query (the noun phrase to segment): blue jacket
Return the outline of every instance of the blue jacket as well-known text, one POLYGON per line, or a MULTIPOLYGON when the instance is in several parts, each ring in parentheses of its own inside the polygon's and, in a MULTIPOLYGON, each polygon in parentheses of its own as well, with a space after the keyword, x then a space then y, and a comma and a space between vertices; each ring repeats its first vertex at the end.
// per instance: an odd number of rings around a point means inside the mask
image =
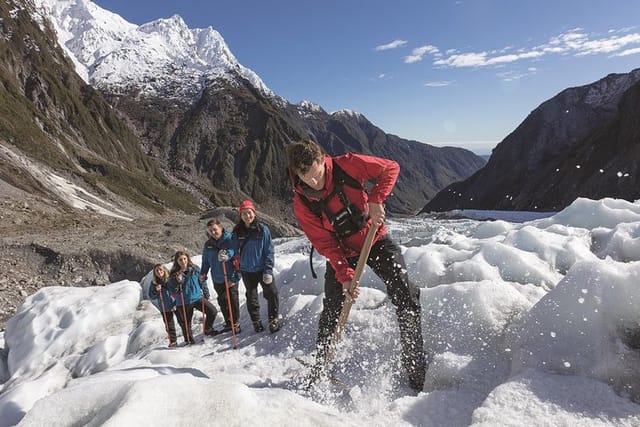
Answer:
POLYGON ((183 301, 182 297, 184 294, 184 300, 187 306, 195 303, 201 300, 203 293, 205 298, 209 298, 209 292, 208 287, 201 284, 199 280, 200 271, 199 267, 196 266, 188 268, 184 275, 182 285, 182 291, 175 276, 173 276, 168 280, 167 284, 170 291, 174 296, 175 300, 175 304, 179 307, 183 305, 183 301))
POLYGON ((149 287, 149 295, 150 299, 157 299, 162 305, 161 309, 163 312, 167 312, 171 311, 175 305, 175 301, 171 294, 166 283, 161 285, 161 289, 160 293, 155 290, 156 284, 152 282, 149 287), (160 294, 162 298, 160 301, 160 294))
POLYGON ((233 266, 231 259, 236 253, 232 245, 231 233, 225 231, 218 240, 211 237, 205 242, 202 253, 202 265, 201 274, 206 276, 210 269, 211 271, 212 282, 220 284, 225 283, 224 273, 222 263, 218 261, 218 252, 221 250, 227 250, 229 257, 229 261, 225 262, 226 271, 228 280, 235 283, 239 281, 238 273, 233 266))
POLYGON ((262 272, 265 274, 273 274, 274 258, 274 247, 268 227, 255 221, 247 228, 243 222, 237 224, 233 231, 232 237, 233 245, 240 257, 240 272, 262 272))

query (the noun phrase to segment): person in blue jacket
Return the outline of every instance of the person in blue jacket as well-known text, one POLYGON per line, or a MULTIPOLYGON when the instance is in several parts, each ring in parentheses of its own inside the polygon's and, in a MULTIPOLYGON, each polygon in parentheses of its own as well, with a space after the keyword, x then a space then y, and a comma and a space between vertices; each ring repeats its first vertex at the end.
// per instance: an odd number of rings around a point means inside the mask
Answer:
POLYGON ((194 309, 202 311, 204 306, 205 324, 205 334, 210 335, 215 335, 220 332, 213 329, 213 324, 217 314, 217 309, 208 301, 209 297, 209 290, 205 283, 200 282, 200 270, 198 266, 193 264, 187 252, 183 251, 177 251, 173 259, 173 265, 170 271, 170 277, 168 281, 168 287, 175 299, 177 319, 182 330, 186 345, 194 343, 191 327, 191 323, 194 309))
POLYGON ((160 304, 159 308, 160 308, 165 326, 169 339, 169 347, 175 347, 177 344, 176 332, 174 318, 174 313, 176 309, 175 302, 167 285, 169 277, 169 271, 163 264, 156 264, 153 269, 153 276, 151 284, 149 288, 149 297, 152 299, 159 299, 160 304))
POLYGON ((222 332, 227 332, 232 330, 232 318, 233 320, 233 328, 235 333, 241 332, 239 317, 239 299, 238 286, 239 278, 238 273, 235 269, 231 260, 234 256, 235 252, 232 246, 231 233, 225 231, 220 219, 215 218, 207 221, 207 230, 208 240, 205 242, 202 253, 202 267, 200 277, 200 282, 205 282, 208 274, 210 271, 214 289, 217 294, 217 301, 225 321, 225 325, 222 332), (227 299, 227 283, 229 287, 230 302, 227 299), (231 307, 231 316, 228 308, 231 307))
POLYGON ((279 307, 278 290, 274 282, 273 272, 274 260, 274 249, 269 228, 257 220, 255 205, 249 200, 244 200, 239 207, 240 220, 235 226, 232 235, 234 247, 237 252, 236 257, 239 261, 239 268, 246 290, 247 308, 256 333, 263 331, 264 327, 261 321, 257 286, 262 285, 263 296, 267 301, 268 307, 269 329, 271 333, 277 332, 281 327, 281 322, 279 318, 279 307))

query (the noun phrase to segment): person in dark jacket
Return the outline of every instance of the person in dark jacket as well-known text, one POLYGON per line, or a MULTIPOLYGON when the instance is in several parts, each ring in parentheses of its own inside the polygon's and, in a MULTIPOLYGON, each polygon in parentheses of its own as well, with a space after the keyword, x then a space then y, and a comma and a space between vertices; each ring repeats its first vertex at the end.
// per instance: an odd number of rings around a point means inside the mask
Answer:
POLYGON ((168 288, 175 297, 176 311, 178 322, 182 330, 186 345, 194 343, 191 325, 194 309, 201 311, 205 316, 205 335, 216 335, 220 331, 213 330, 213 326, 217 313, 217 309, 208 301, 209 297, 209 291, 206 283, 202 283, 199 278, 200 274, 200 270, 198 266, 192 263, 187 252, 183 251, 177 251, 173 260, 173 265, 170 271, 170 276, 168 282, 168 288))
POLYGON ((379 227, 366 264, 384 281, 391 301, 396 307, 402 348, 401 359, 408 373, 411 387, 419 391, 423 389, 426 366, 421 320, 420 289, 409 281, 404 260, 399 247, 388 237, 384 222, 385 218, 384 201, 391 192, 399 175, 399 165, 395 161, 371 156, 349 153, 333 158, 325 153, 317 143, 309 140, 304 140, 287 145, 289 173, 295 191, 293 203, 294 213, 301 227, 316 250, 327 259, 324 288, 323 310, 320 316, 317 341, 316 366, 324 366, 340 313, 346 297, 353 300, 358 297, 358 288, 350 291, 355 267, 369 229, 373 226, 379 227), (375 183, 368 194, 365 190, 364 182, 374 179, 375 183), (340 171, 341 179, 333 177, 340 171))
POLYGON ((277 332, 281 327, 281 321, 279 317, 279 303, 278 290, 274 282, 273 272, 274 260, 274 249, 269 228, 257 220, 255 205, 249 200, 245 200, 240 204, 239 209, 240 220, 234 228, 232 235, 234 246, 237 252, 236 256, 239 261, 239 268, 246 290, 247 308, 256 333, 264 330, 260 315, 260 309, 257 289, 259 283, 262 287, 263 297, 267 300, 268 310, 269 329, 271 333, 277 332))
POLYGON ((207 221, 207 234, 209 238, 204 245, 202 253, 202 267, 200 277, 200 282, 205 282, 210 271, 214 289, 217 294, 217 301, 225 321, 225 326, 222 332, 232 331, 232 326, 235 333, 241 333, 239 313, 239 297, 238 288, 239 276, 233 265, 232 261, 235 251, 232 246, 231 233, 225 231, 220 219, 214 219, 207 221), (227 299, 227 284, 230 298, 230 302, 227 299))
POLYGON ((163 320, 169 339, 169 347, 175 347, 177 344, 176 332, 174 318, 174 313, 176 309, 175 302, 167 285, 167 282, 169 278, 169 272, 165 266, 161 264, 156 264, 153 269, 153 276, 151 284, 149 288, 149 295, 151 299, 159 299, 163 320))

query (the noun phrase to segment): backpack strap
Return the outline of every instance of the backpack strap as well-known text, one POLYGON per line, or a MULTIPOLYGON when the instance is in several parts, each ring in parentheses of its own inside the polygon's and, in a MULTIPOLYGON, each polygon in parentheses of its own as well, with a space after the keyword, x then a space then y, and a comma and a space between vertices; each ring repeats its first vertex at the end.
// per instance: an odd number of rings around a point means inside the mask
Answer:
POLYGON ((315 279, 317 278, 317 275, 314 269, 313 264, 313 253, 315 249, 313 245, 311 245, 310 253, 309 255, 309 259, 310 269, 312 274, 312 278, 315 279))
POLYGON ((308 207, 315 216, 320 217, 321 217, 323 209, 321 204, 323 202, 319 200, 317 201, 312 201, 307 198, 304 194, 300 193, 298 193, 298 195, 303 203, 308 207))
POLYGON ((360 182, 356 179, 347 174, 333 158, 333 182, 335 183, 336 181, 343 185, 345 184, 353 188, 358 188, 356 189, 364 190, 364 188, 360 182))

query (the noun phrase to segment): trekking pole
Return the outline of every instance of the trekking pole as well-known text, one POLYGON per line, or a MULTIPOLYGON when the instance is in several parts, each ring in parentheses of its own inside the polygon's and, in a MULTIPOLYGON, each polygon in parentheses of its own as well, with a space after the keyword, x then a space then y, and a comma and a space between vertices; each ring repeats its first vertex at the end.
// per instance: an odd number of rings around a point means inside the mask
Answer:
MULTIPOLYGON (((378 225, 372 224, 368 231, 354 272, 354 276, 351 282, 349 292, 353 292, 358 287, 371 250, 376 233, 379 227, 378 225)), ((332 337, 329 343, 329 348, 325 362, 325 366, 332 362, 336 352, 337 346, 341 339, 344 328, 350 313, 351 308, 355 301, 350 297, 346 297, 341 312, 338 319, 336 328, 332 337)))
POLYGON ((185 300, 184 297, 184 288, 182 283, 180 283, 180 291, 182 303, 183 318, 184 326, 184 331, 185 331, 187 335, 185 338, 189 343, 193 343, 193 341, 190 322, 187 320, 185 300))
POLYGON ((202 295, 201 296, 201 302, 202 322, 202 335, 203 335, 202 339, 204 342, 205 331, 206 315, 205 310, 205 306, 204 299, 205 301, 204 290, 204 286, 206 286, 206 279, 205 282, 200 282, 202 295))
POLYGON ((229 312, 229 317, 231 324, 232 337, 233 345, 233 349, 238 349, 237 336, 236 338, 235 324, 233 316, 232 304, 230 294, 230 288, 228 279, 227 275, 226 262, 222 261, 221 263, 222 265, 225 282, 226 293, 228 310, 229 312))
POLYGON ((162 293, 162 288, 159 293, 160 304, 162 308, 162 310, 161 310, 165 326, 165 330, 167 334, 169 341, 170 345, 171 343, 171 339, 169 331, 168 322, 166 314, 164 310, 165 307, 164 304, 162 293))

